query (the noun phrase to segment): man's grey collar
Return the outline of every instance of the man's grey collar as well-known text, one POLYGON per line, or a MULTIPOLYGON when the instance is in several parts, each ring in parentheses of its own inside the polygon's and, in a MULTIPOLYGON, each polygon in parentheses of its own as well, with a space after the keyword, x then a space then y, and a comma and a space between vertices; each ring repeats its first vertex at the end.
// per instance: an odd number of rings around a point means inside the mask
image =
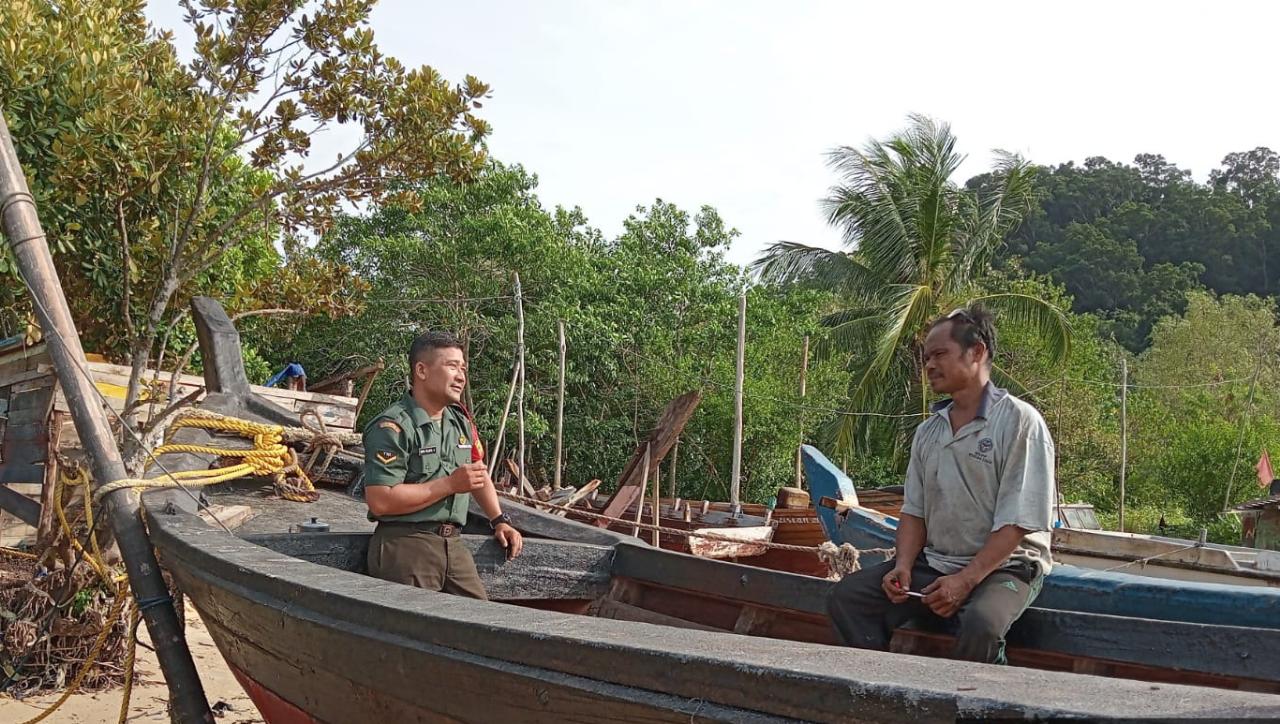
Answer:
MULTIPOLYGON (((984 387, 977 411, 976 417, 986 419, 990 407, 1008 395, 1007 390, 995 386, 992 382, 988 381, 984 387)), ((936 402, 930 406, 931 412, 938 413, 947 408, 954 402, 950 397, 936 402)))

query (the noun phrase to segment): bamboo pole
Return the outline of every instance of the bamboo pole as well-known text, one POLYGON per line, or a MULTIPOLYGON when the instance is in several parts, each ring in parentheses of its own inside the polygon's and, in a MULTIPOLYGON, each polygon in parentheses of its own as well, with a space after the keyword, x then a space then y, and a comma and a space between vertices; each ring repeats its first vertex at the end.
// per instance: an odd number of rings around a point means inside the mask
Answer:
POLYGON ((513 365, 512 376, 508 393, 500 421, 499 428, 491 453, 491 458, 489 466, 489 475, 491 480, 496 471, 505 433, 506 426, 520 373, 520 363, 518 358, 513 365))
MULTIPOLYGON (((640 494, 637 504, 637 509, 635 517, 636 524, 642 522, 643 509, 646 490, 648 485, 651 447, 646 445, 645 451, 642 461, 642 479, 640 487, 640 494)), ((637 525, 632 527, 632 535, 638 537, 640 529, 637 525)))
POLYGON ((746 296, 745 289, 740 296, 739 307, 735 390, 735 414, 731 477, 731 511, 734 518, 740 517, 741 513, 740 488, 743 423, 743 396, 745 340, 746 296))
MULTIPOLYGON (((796 452, 795 483, 796 488, 803 488, 801 448, 804 444, 804 412, 803 407, 800 411, 799 434, 799 439, 796 452)), ((805 335, 803 341, 802 364, 799 385, 799 395, 802 402, 806 396, 806 380, 809 357, 809 335, 805 335)))
POLYGON ((561 319, 557 325, 558 329, 559 355, 559 380, 557 402, 556 435, 555 444, 555 463, 553 483, 553 489, 559 490, 562 486, 562 450, 563 428, 566 361, 566 341, 564 323, 561 319))
POLYGON ((525 408, 524 404, 526 375, 524 331, 525 326, 523 304, 522 289, 518 273, 514 273, 515 296, 518 323, 517 341, 519 364, 519 384, 517 396, 518 446, 518 467, 520 478, 525 480, 525 408))
POLYGON ((1125 532, 1125 492, 1127 465, 1127 382, 1128 377, 1127 368, 1127 359, 1122 356, 1121 361, 1122 365, 1121 404, 1121 462, 1119 486, 1119 528, 1120 532, 1125 532))
MULTIPOLYGON (((7 123, 0 117, 0 220, 21 274, 28 286, 53 365, 82 445, 90 459, 94 480, 98 486, 128 477, 102 403, 88 374, 86 358, 24 176, 15 152, 7 123)), ((105 496, 102 503, 126 568, 129 584, 135 599, 147 605, 139 606, 168 686, 173 718, 183 722, 214 721, 172 601, 142 521, 138 492, 124 488, 105 496)))
POLYGON ((661 469, 660 464, 654 468, 653 485, 653 505, 652 522, 655 527, 652 538, 652 543, 654 547, 659 547, 659 532, 656 528, 660 525, 660 509, 661 505, 660 498, 660 475, 661 469))

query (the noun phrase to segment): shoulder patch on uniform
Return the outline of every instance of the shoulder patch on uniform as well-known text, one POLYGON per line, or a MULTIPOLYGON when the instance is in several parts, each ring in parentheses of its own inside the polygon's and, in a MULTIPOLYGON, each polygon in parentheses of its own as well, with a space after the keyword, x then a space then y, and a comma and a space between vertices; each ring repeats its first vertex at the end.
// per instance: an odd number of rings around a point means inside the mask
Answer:
POLYGON ((391 430, 398 434, 402 433, 402 428, 395 422, 389 419, 384 419, 377 422, 377 427, 391 430))
POLYGON ((389 464, 395 461, 398 456, 396 453, 385 451, 380 451, 376 453, 377 459, 384 464, 389 464))

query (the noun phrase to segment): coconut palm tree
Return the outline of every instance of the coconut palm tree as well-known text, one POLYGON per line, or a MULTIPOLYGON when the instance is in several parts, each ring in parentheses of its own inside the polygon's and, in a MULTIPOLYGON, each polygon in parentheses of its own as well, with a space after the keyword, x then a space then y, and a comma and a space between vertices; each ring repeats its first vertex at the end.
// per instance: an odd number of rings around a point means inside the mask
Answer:
MULTIPOLYGON (((842 178, 823 202, 829 222, 842 231, 845 250, 833 251, 795 242, 773 243, 751 267, 766 281, 812 285, 834 292, 842 308, 826 317, 831 347, 851 355, 850 411, 860 415, 841 415, 833 430, 838 452, 890 452, 899 460, 911 428, 927 413, 928 395, 921 354, 927 322, 952 308, 979 302, 995 312, 1002 323, 1025 325, 1037 332, 1051 360, 1064 363, 1070 348, 1070 328, 1064 312, 1048 302, 1025 294, 989 293, 982 287, 993 258, 1033 204, 1032 167, 1018 156, 1000 152, 988 182, 980 190, 961 187, 951 180, 963 159, 949 126, 914 114, 907 129, 884 141, 871 140, 862 150, 845 146, 830 151, 829 164, 842 178)), ((997 358, 995 376, 1016 391, 1022 387, 1002 372, 997 358)))

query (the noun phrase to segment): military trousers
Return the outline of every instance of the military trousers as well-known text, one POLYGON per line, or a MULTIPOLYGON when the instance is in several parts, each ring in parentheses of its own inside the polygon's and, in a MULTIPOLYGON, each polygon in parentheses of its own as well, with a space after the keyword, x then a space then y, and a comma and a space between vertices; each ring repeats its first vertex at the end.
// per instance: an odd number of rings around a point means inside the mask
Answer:
MULTIPOLYGON (((828 600, 828 611, 839 638, 847 646, 886 651, 894 629, 909 623, 922 624, 927 627, 955 633, 957 640, 952 654, 954 658, 989 663, 1005 663, 1005 636, 1012 625, 1038 595, 1043 579, 1039 574, 1018 575, 1006 569, 996 570, 976 586, 959 610, 949 619, 941 619, 915 596, 900 604, 890 601, 882 589, 882 579, 895 567, 895 561, 890 560, 845 576, 833 589, 828 600)), ((922 554, 913 564, 911 588, 918 591, 945 575, 929 566, 922 554)))
POLYGON ((379 522, 371 539, 367 557, 368 574, 375 577, 416 587, 484 600, 488 597, 469 549, 458 532, 458 526, 452 524, 379 522))

